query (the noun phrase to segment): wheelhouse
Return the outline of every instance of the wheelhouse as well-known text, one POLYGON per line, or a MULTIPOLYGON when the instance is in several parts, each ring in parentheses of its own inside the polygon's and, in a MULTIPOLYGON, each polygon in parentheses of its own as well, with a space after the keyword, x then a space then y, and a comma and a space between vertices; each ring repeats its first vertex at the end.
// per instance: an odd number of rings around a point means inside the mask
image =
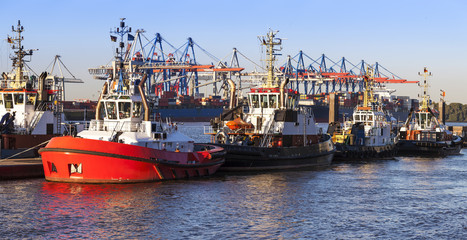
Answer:
MULTIPOLYGON (((251 109, 275 109, 283 107, 280 100, 280 92, 279 88, 259 88, 253 89, 248 93, 248 104, 251 109)), ((290 89, 284 93, 285 103, 284 107, 289 109, 298 107, 299 96, 296 91, 290 89)))
POLYGON ((101 106, 101 112, 103 119, 110 120, 119 120, 137 118, 135 119, 140 119, 144 111, 142 105, 141 99, 132 100, 130 97, 125 96, 121 96, 117 98, 113 98, 102 100, 103 104, 101 106))

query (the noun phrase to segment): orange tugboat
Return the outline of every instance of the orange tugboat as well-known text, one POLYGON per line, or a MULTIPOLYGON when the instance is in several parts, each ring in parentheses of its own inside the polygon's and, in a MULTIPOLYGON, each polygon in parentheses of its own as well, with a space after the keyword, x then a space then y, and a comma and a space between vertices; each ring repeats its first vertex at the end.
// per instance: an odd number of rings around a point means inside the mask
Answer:
POLYGON ((420 75, 424 77, 424 93, 422 103, 418 111, 411 111, 404 125, 400 129, 399 133, 398 150, 399 155, 420 156, 444 156, 454 154, 458 154, 463 146, 463 142, 461 137, 453 135, 437 118, 429 106, 430 100, 427 90, 428 90, 427 77, 431 75, 425 67, 424 72, 420 75))
MULTIPOLYGON (((79 132, 76 137, 68 136, 53 138, 46 147, 38 150, 42 157, 45 178, 49 181, 91 183, 119 183, 142 182, 203 176, 212 175, 224 162, 225 151, 220 147, 207 144, 195 144, 193 140, 179 132, 176 125, 167 120, 164 124, 161 119, 150 119, 150 112, 149 103, 146 97, 145 83, 147 79, 147 75, 144 69, 140 69, 130 61, 124 61, 123 36, 129 32, 122 19, 120 29, 116 31, 122 38, 120 51, 112 65, 112 72, 103 87, 96 111, 96 119, 91 121, 89 129, 79 132)), ((134 38, 138 37, 138 31, 134 38)))

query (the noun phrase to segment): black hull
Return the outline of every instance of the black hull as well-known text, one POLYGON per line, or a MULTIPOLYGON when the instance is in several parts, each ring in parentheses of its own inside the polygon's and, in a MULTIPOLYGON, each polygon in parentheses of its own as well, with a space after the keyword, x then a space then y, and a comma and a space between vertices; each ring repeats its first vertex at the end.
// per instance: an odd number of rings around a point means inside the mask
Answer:
POLYGON ((441 142, 416 141, 413 140, 400 140, 398 143, 398 156, 410 156, 433 157, 443 157, 448 155, 452 155, 459 154, 463 144, 460 142, 449 145, 445 143, 441 142))
POLYGON ((396 144, 389 145, 383 146, 356 146, 348 145, 336 144, 336 152, 334 156, 334 160, 339 162, 354 161, 366 161, 371 160, 390 159, 394 159, 397 153, 397 148, 396 144))
POLYGON ((332 143, 328 140, 314 145, 301 147, 266 147, 244 146, 225 144, 215 144, 222 147, 227 151, 225 162, 218 171, 257 171, 280 170, 302 168, 319 167, 328 166, 331 164, 335 150, 332 143))

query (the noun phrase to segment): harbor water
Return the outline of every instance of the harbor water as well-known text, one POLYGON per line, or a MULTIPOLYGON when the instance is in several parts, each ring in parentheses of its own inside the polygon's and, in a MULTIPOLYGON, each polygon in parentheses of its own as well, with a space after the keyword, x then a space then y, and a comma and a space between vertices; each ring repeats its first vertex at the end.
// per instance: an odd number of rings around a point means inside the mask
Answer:
MULTIPOLYGON (((0 182, 0 235, 2 239, 63 239, 80 238, 109 239, 467 239, 467 149, 463 149, 461 154, 444 158, 399 158, 392 160, 358 163, 342 163, 318 170, 286 171, 248 174, 218 173, 208 178, 136 184, 76 184, 47 182, 43 179, 32 179, 0 182)), ((204 123, 186 123, 179 128, 200 141, 208 141, 209 137, 202 135, 204 123)))

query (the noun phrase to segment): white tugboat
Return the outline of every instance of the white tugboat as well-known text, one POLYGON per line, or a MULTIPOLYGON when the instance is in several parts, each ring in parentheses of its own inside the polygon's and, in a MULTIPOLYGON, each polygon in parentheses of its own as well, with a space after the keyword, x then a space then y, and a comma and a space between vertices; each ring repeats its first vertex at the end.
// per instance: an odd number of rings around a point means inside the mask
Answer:
POLYGON ((225 163, 220 170, 233 171, 254 171, 284 169, 325 166, 331 163, 335 149, 329 135, 321 133, 316 124, 311 107, 298 105, 299 93, 287 88, 288 79, 284 79, 281 83, 274 73, 275 51, 274 47, 281 45, 281 39, 274 38, 277 32, 270 31, 266 36, 261 37, 261 43, 267 47, 267 66, 268 76, 262 87, 254 88, 247 94, 249 111, 245 113, 240 112, 242 106, 236 106, 235 87, 234 81, 229 81, 231 92, 230 109, 223 114, 220 119, 212 120, 212 131, 208 132, 212 137, 212 142, 222 147, 227 151, 225 163))
POLYGON ((430 104, 430 97, 427 93, 428 90, 427 77, 432 75, 425 67, 424 72, 418 75, 424 76, 424 92, 421 107, 416 111, 411 110, 411 111, 404 125, 400 129, 398 146, 400 155, 409 156, 444 156, 459 153, 463 145, 463 141, 461 137, 453 135, 437 118, 429 106, 430 104))
POLYGON ((355 107, 352 120, 346 121, 341 125, 337 122, 329 125, 328 133, 332 134, 332 138, 337 150, 334 159, 338 161, 361 160, 366 160, 386 158, 393 158, 397 152, 395 140, 396 136, 392 129, 392 124, 390 116, 383 110, 381 105, 374 99, 373 88, 374 83, 371 69, 367 69, 367 74, 364 78, 365 87, 363 105, 355 107))
POLYGON ((64 119, 61 107, 63 80, 44 72, 38 78, 30 73, 25 62, 29 62, 34 50, 25 50, 22 44, 23 38, 22 33, 24 29, 19 20, 16 29, 12 26, 12 31, 18 35, 9 37, 6 39, 12 46, 14 53, 11 57, 13 68, 11 72, 7 73, 2 73, 2 78, 0 84, 0 105, 1 155, 2 158, 11 157, 32 157, 37 156, 37 149, 39 149, 40 145, 55 136, 63 134, 65 127, 62 123, 64 119))

